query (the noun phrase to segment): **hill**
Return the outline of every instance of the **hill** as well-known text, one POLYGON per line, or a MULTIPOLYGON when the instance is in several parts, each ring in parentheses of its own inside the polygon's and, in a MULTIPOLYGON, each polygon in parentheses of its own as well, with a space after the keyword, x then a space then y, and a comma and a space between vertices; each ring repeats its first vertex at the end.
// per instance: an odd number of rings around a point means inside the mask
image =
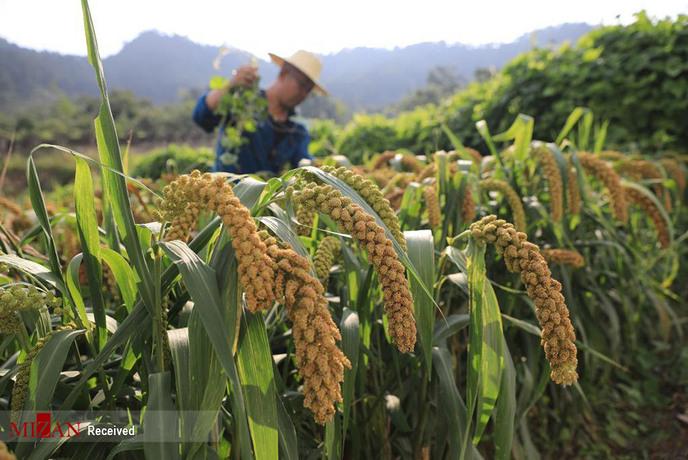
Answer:
MULTIPOLYGON (((493 66, 499 68, 520 53, 535 46, 557 45, 567 41, 575 41, 592 27, 586 24, 564 24, 528 33, 509 44, 493 44, 474 47, 461 44, 425 43, 394 49, 356 48, 322 56, 324 67, 322 79, 332 94, 354 110, 374 110, 399 101, 404 95, 424 85, 428 72, 438 66, 448 66, 469 80, 476 69, 493 66)), ((211 76, 219 72, 211 66, 218 53, 219 47, 198 44, 184 37, 164 35, 154 31, 147 31, 125 45, 120 52, 105 59, 103 64, 111 89, 129 90, 138 96, 159 104, 178 102, 186 91, 204 88, 211 76)), ((20 47, 0 37, 0 110, 11 113, 24 106, 48 98, 54 98, 61 92, 70 97, 97 94, 91 71, 85 57, 37 51, 20 47)), ((220 73, 227 74, 235 67, 250 60, 252 54, 234 48, 221 62, 220 73)), ((264 60, 259 60, 260 71, 266 83, 276 76, 276 67, 264 60)))

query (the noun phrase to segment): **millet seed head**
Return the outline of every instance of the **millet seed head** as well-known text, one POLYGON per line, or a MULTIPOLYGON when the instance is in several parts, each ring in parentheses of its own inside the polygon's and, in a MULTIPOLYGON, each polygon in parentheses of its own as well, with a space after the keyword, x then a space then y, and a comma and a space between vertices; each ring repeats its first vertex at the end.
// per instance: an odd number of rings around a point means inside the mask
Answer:
POLYGON ((536 307, 536 315, 542 328, 541 343, 551 367, 551 380, 558 384, 569 385, 577 381, 577 351, 575 343, 575 332, 569 317, 569 312, 561 291, 561 284, 552 278, 548 265, 537 246, 527 241, 527 237, 524 233, 516 231, 513 225, 490 215, 472 224, 470 228, 471 235, 480 243, 493 242, 502 255, 509 271, 519 273, 528 295, 533 301, 536 307))

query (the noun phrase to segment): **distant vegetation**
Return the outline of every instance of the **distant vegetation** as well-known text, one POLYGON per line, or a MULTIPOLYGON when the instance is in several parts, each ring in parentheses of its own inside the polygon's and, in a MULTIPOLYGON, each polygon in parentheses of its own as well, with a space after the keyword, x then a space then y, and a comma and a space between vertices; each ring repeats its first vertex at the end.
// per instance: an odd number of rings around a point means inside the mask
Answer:
POLYGON ((612 26, 598 29, 586 35, 574 46, 564 46, 557 50, 538 49, 522 54, 486 81, 473 83, 441 104, 425 105, 391 119, 376 115, 358 115, 344 128, 334 149, 356 161, 363 155, 381 151, 383 144, 386 148, 405 149, 418 153, 451 148, 453 144, 441 128, 442 122, 467 145, 487 151, 475 127, 476 121, 486 120, 493 133, 506 131, 519 113, 528 114, 536 119, 534 136, 541 138, 555 138, 572 107, 583 106, 590 108, 600 121, 595 128, 601 129, 603 120, 608 121, 607 140, 609 146, 653 151, 664 149, 685 150, 688 145, 688 132, 679 120, 688 120, 688 16, 683 15, 674 20, 652 21, 642 12, 630 26, 612 26))
MULTIPOLYGON (((451 148, 452 144, 441 127, 443 122, 465 144, 486 152, 486 147, 474 127, 476 122, 485 119, 494 133, 505 131, 520 112, 535 117, 535 137, 552 138, 562 128, 561 123, 575 106, 589 107, 597 116, 594 129, 601 129, 604 121, 608 121, 607 141, 610 146, 644 150, 685 149, 688 144, 688 133, 677 120, 688 120, 688 16, 652 22, 643 12, 632 25, 599 28, 587 34, 575 45, 564 45, 558 49, 540 48, 521 54, 499 71, 486 67, 474 69, 474 82, 469 84, 452 66, 430 68, 424 84, 384 111, 388 114, 357 114, 346 125, 352 111, 340 101, 322 97, 310 99, 301 107, 301 115, 309 118, 333 120, 338 122, 313 120, 309 123, 313 140, 310 150, 317 155, 341 153, 358 162, 365 156, 390 148, 403 149, 418 153, 451 148)), ((75 145, 93 145, 90 120, 96 111, 97 99, 85 96, 72 100, 64 96, 49 104, 36 104, 14 115, 0 114, 0 150, 5 150, 14 131, 16 150, 25 151, 41 142, 75 145)), ((190 113, 200 90, 187 93, 182 102, 163 106, 139 98, 128 92, 112 91, 111 101, 120 139, 135 146, 158 146, 172 142, 211 146, 213 140, 190 122, 190 113)))

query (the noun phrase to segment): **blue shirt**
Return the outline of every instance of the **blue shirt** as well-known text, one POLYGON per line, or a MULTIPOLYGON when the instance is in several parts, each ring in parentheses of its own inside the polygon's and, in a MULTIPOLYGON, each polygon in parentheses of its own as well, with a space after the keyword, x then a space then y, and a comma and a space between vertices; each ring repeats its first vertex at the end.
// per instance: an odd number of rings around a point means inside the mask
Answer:
MULTIPOLYGON (((275 122, 269 114, 266 118, 258 121, 255 132, 245 132, 241 134, 247 141, 239 149, 238 157, 224 155, 226 151, 221 142, 224 135, 224 129, 227 123, 220 126, 216 147, 216 158, 214 171, 246 174, 267 171, 275 175, 280 173, 287 162, 293 168, 297 167, 300 160, 313 158, 308 152, 308 145, 311 139, 305 126, 289 119, 283 123, 275 122)), ((206 104, 207 91, 199 99, 193 112, 193 121, 207 132, 212 132, 222 121, 222 117, 212 112, 206 104)), ((260 92, 265 98, 265 91, 260 92)), ((293 110, 288 116, 293 116, 293 110)), ((227 122, 231 123, 231 117, 227 122)))

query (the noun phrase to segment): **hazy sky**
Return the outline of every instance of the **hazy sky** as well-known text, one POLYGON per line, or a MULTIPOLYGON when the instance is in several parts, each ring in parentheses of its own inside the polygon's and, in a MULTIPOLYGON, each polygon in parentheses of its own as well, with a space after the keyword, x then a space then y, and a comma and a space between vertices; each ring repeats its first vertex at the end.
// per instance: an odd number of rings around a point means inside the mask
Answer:
MULTIPOLYGON (((688 12, 688 0, 580 0, 576 2, 557 0, 533 0, 507 1, 481 0, 459 1, 352 0, 335 2, 308 0, 272 1, 166 0, 91 0, 90 4, 96 28, 101 54, 105 56, 118 52, 125 42, 132 40, 142 31, 153 29, 169 34, 180 34, 200 43, 216 45, 224 44, 247 50, 265 58, 268 51, 287 54, 301 48, 321 53, 335 52, 345 48, 364 46, 389 48, 427 41, 461 42, 471 44, 506 42, 534 29, 567 22, 586 22, 594 24, 628 23, 634 12, 645 9, 650 15, 660 17, 688 12)), ((85 55, 85 50, 80 0, 0 0, 0 36, 22 46, 71 54, 85 55)))

